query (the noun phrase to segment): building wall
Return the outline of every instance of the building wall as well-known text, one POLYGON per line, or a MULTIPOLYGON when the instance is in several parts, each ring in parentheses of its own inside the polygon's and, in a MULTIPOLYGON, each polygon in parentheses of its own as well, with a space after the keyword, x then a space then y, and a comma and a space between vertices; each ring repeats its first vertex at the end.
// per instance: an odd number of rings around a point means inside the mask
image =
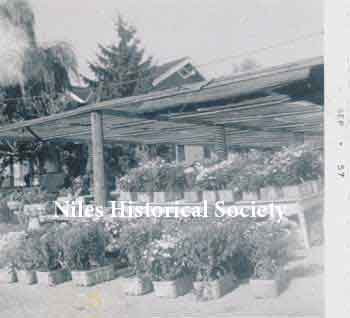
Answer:
POLYGON ((205 157, 204 147, 199 145, 185 145, 184 149, 185 151, 185 163, 190 165, 197 161, 198 161, 202 162, 205 157))

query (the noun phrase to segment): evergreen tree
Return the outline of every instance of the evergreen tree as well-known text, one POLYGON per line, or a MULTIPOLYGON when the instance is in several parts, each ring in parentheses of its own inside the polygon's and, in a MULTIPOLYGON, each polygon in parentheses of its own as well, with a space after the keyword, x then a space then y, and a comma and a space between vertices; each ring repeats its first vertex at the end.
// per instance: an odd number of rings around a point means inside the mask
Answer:
POLYGON ((140 45, 140 41, 137 37, 135 28, 127 23, 121 16, 119 16, 115 25, 117 36, 116 43, 107 46, 99 45, 99 51, 95 62, 89 62, 89 67, 94 77, 93 79, 87 77, 83 77, 84 81, 96 90, 99 100, 106 100, 110 99, 130 96, 148 92, 151 88, 153 66, 151 57, 146 57, 144 49, 140 45))
MULTIPOLYGON (((101 101, 116 98, 126 97, 149 92, 152 88, 152 73, 154 69, 151 57, 146 57, 145 52, 138 37, 135 27, 129 24, 119 15, 115 24, 116 36, 115 43, 108 45, 98 45, 98 51, 95 61, 89 63, 89 68, 92 74, 92 78, 87 77, 83 77, 84 82, 94 89, 97 100, 101 101)), ((110 187, 114 187, 114 176, 119 177, 126 173, 130 168, 137 165, 136 149, 137 145, 122 144, 111 147, 105 147, 105 168, 107 172, 108 183, 110 187)), ((90 169, 87 167, 88 174, 90 169)))

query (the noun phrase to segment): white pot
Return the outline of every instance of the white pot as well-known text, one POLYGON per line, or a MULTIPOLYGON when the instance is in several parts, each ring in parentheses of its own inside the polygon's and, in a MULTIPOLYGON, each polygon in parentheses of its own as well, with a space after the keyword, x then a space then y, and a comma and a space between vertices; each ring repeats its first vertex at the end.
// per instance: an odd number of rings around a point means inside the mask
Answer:
POLYGON ((123 289, 125 294, 131 296, 138 296, 143 295, 152 291, 153 291, 153 286, 152 281, 148 278, 144 278, 135 277, 131 278, 124 278, 123 281, 123 289))
POLYGON ((192 278, 188 275, 186 275, 173 281, 161 281, 153 282, 154 290, 157 297, 171 298, 175 298, 187 294, 193 287, 193 283, 192 278))
POLYGON ((101 267, 96 269, 85 271, 72 271, 71 273, 73 281, 77 286, 92 286, 103 282, 112 280, 116 277, 114 267, 113 265, 109 265, 107 266, 101 267))

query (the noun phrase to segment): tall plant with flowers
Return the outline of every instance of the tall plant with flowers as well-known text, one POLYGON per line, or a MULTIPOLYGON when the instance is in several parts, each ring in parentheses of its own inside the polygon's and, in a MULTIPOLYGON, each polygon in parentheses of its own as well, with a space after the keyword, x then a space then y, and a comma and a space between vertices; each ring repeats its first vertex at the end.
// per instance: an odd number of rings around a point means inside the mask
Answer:
POLYGON ((161 227, 159 223, 148 219, 141 219, 137 221, 139 222, 130 223, 122 228, 119 239, 120 245, 121 250, 123 250, 127 256, 129 265, 132 269, 133 273, 138 277, 142 277, 147 274, 147 260, 144 256, 144 252, 149 244, 151 244, 153 240, 159 240, 161 236, 161 227))
POLYGON ((288 234, 284 228, 281 225, 271 221, 265 221, 267 222, 253 223, 248 230, 244 234, 242 242, 241 240, 242 249, 244 249, 247 256, 253 269, 253 277, 261 279, 270 279, 275 275, 279 268, 283 267, 287 263, 288 247, 288 234))
POLYGON ((150 243, 145 250, 143 255, 149 274, 153 281, 172 281, 182 277, 188 272, 188 266, 184 248, 182 238, 163 233, 160 239, 155 240, 150 243))

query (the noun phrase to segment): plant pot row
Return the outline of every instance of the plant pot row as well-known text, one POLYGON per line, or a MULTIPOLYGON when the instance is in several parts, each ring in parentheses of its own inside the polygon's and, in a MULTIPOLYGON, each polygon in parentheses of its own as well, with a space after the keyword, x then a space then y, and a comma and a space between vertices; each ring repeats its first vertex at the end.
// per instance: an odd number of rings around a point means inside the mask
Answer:
MULTIPOLYGON (((173 281, 152 281, 148 278, 137 278, 139 277, 125 278, 123 281, 123 290, 126 295, 133 296, 140 296, 154 291, 157 297, 168 298, 176 298, 184 295, 188 293, 192 290, 199 299, 212 300, 220 298, 234 290, 239 285, 233 274, 228 273, 219 279, 207 282, 199 281, 193 281, 192 275, 185 275, 173 281)), ((111 265, 88 271, 74 271, 70 272, 65 269, 48 272, 30 271, 20 270, 16 271, 12 270, 4 270, 0 271, 0 283, 13 283, 18 282, 29 285, 36 284, 47 286, 54 286, 72 280, 76 286, 92 286, 104 282, 112 280, 116 277, 113 265, 111 265)), ((251 291, 255 298, 273 298, 279 295, 286 281, 284 271, 280 270, 276 275, 274 279, 267 280, 261 279, 250 279, 249 286, 251 291)))
POLYGON ((272 200, 293 199, 311 195, 322 192, 323 185, 321 180, 309 181, 297 185, 285 186, 280 188, 272 186, 264 187, 256 191, 239 193, 231 190, 205 191, 187 191, 183 193, 171 192, 120 192, 119 200, 124 201, 136 201, 148 203, 154 202, 161 203, 175 201, 183 198, 187 202, 192 203, 204 201, 211 203, 218 201, 232 202, 241 201, 253 201, 264 200, 268 201, 272 200))
POLYGON ((194 291, 196 295, 199 299, 207 300, 211 300, 220 298, 234 290, 238 286, 238 282, 235 276, 231 273, 227 273, 227 274, 220 278, 219 279, 207 282, 199 281, 201 282, 194 282, 194 291))
POLYGON ((182 193, 176 192, 128 192, 122 191, 119 195, 119 200, 127 202, 128 201, 136 201, 140 202, 149 203, 153 202, 162 203, 174 201, 182 199, 182 193))
MULTIPOLYGON (((228 273, 217 280, 209 281, 193 281, 192 275, 186 275, 171 281, 152 281, 148 278, 141 278, 135 277, 124 279, 123 284, 123 290, 126 295, 133 296, 140 296, 154 291, 155 295, 162 298, 176 298, 184 295, 192 291, 196 295, 198 299, 205 300, 214 300, 222 297, 231 292, 239 286, 239 282, 232 273, 228 273)), ((273 279, 250 279, 249 283, 249 287, 253 296, 256 298, 273 298, 278 297, 286 283, 284 270, 280 270, 273 279)))
POLYGON ((47 286, 54 286, 70 280, 71 280, 71 276, 70 272, 64 269, 57 270, 53 271, 47 271, 23 270, 14 270, 9 271, 3 270, 0 271, 0 281, 4 283, 13 283, 18 282, 29 285, 36 284, 47 286))
POLYGON ((83 271, 69 271, 65 269, 60 269, 58 270, 45 272, 32 270, 0 270, 0 282, 7 283, 11 283, 20 282, 28 285, 37 284, 47 286, 54 286, 72 280, 76 286, 85 286, 83 287, 92 286, 107 281, 113 280, 116 276, 113 265, 109 265, 91 270, 83 271))
POLYGON ((146 203, 161 203, 170 202, 183 199, 187 202, 193 203, 198 202, 205 200, 208 202, 214 202, 218 200, 221 200, 229 202, 233 202, 239 200, 240 196, 230 190, 221 190, 219 191, 187 191, 183 193, 177 192, 120 192, 119 199, 121 201, 136 201, 146 203))

